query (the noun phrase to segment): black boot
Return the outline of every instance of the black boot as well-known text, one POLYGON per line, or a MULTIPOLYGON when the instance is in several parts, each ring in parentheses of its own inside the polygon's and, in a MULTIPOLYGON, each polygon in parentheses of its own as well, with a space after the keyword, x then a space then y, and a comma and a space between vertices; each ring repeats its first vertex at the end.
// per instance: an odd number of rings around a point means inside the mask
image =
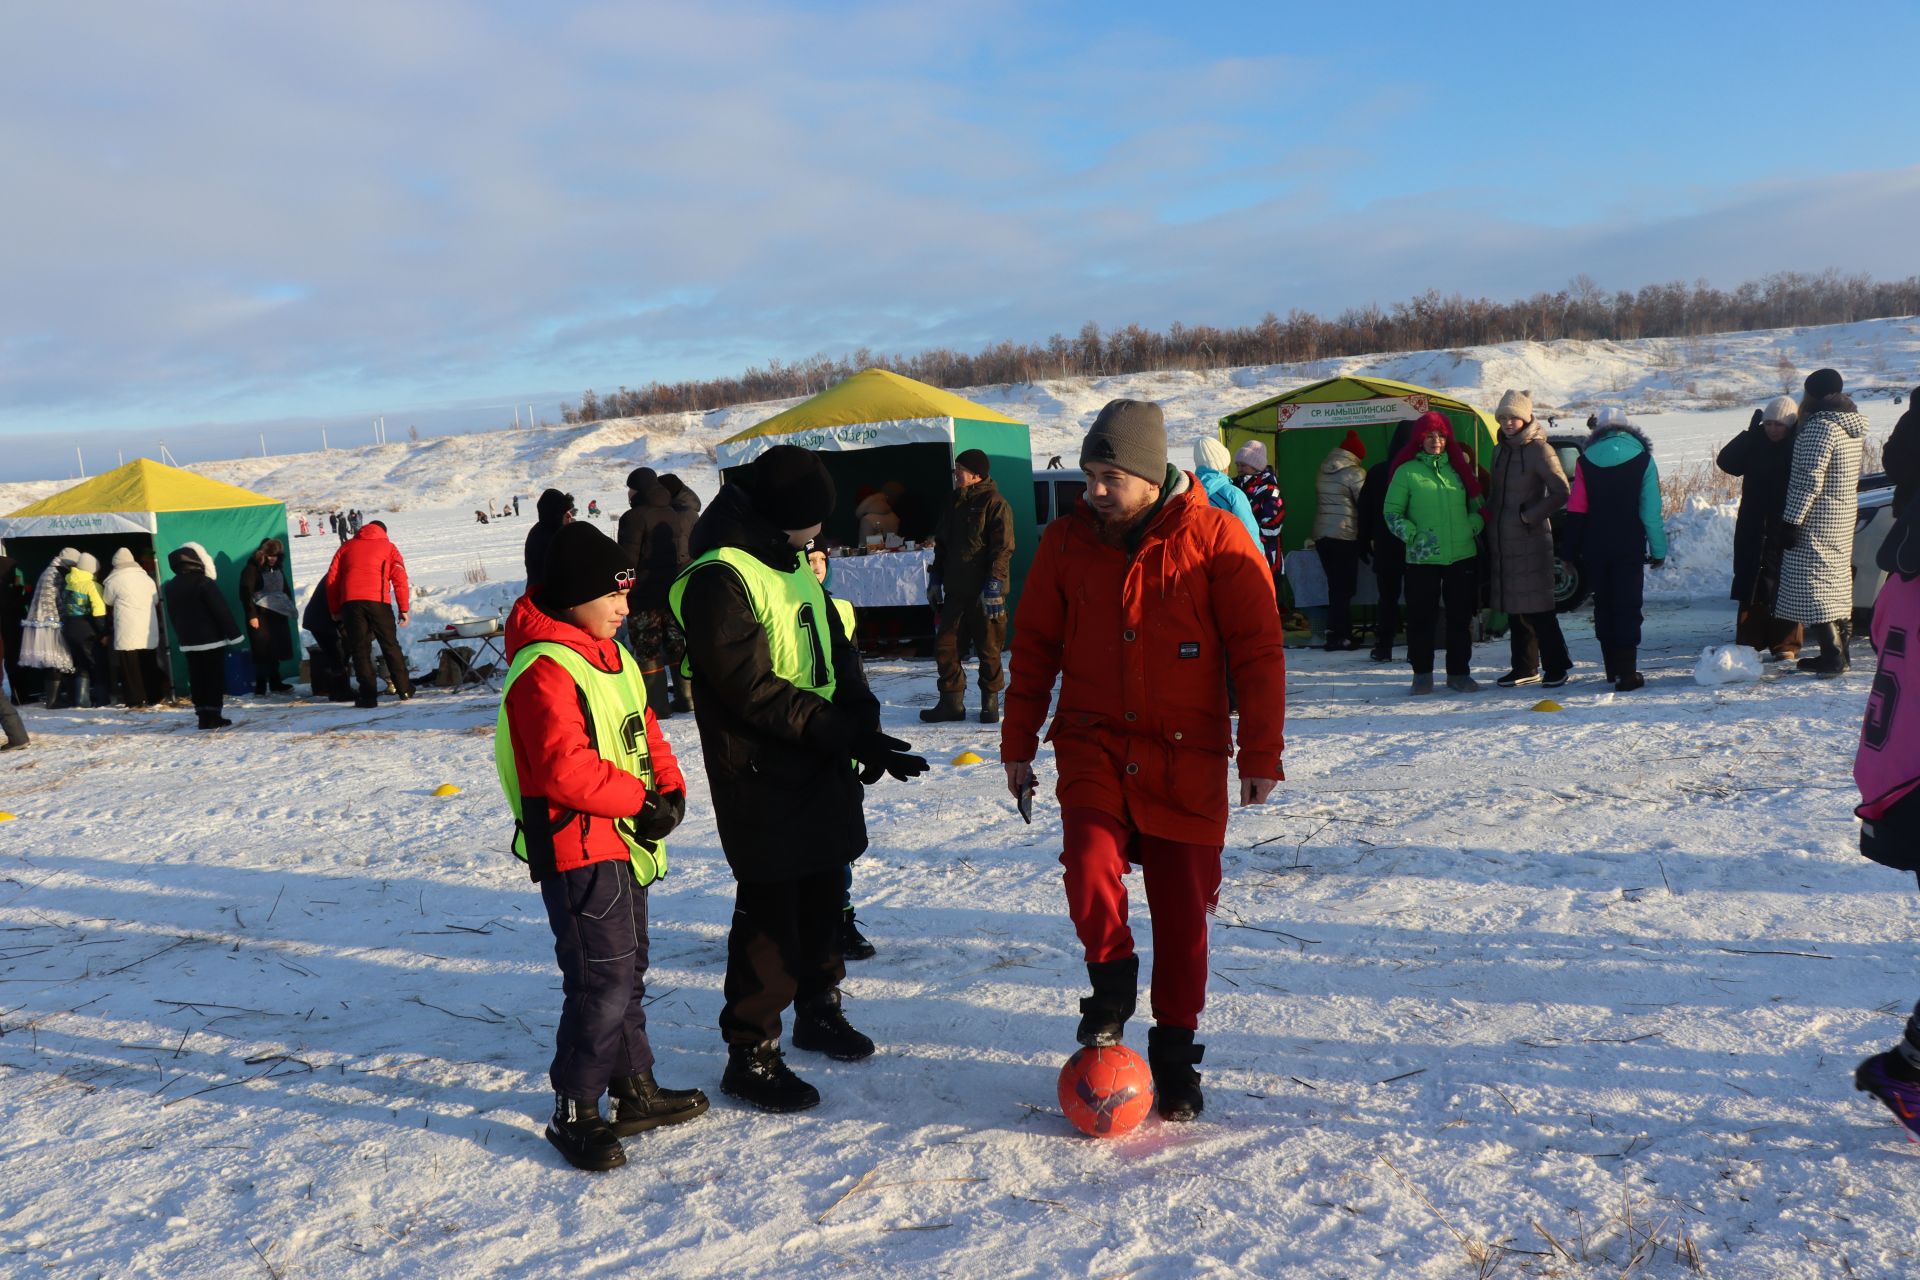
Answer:
POLYGON ((721 1083, 723 1091, 751 1105, 767 1111, 783 1113, 808 1109, 820 1104, 820 1095, 814 1087, 801 1080, 786 1066, 777 1041, 768 1041, 757 1045, 729 1045, 728 1064, 721 1083))
POLYGON ((576 1169, 598 1172, 610 1170, 626 1164, 625 1153, 613 1131, 599 1113, 598 1100, 584 1101, 556 1093, 554 1114, 545 1131, 546 1137, 576 1169))
POLYGON ((1627 692, 1641 689, 1645 683, 1644 675, 1637 670, 1637 648, 1622 648, 1609 651, 1609 665, 1614 674, 1616 692, 1627 692))
POLYGON ((979 718, 979 722, 983 724, 997 724, 1000 720, 1000 694, 996 691, 987 691, 983 690, 980 695, 981 699, 979 718))
POLYGON ((694 710, 690 678, 680 670, 677 663, 670 670, 670 679, 672 694, 669 705, 674 713, 689 713, 694 710))
POLYGON ((859 929, 853 906, 844 907, 838 932, 839 948, 844 960, 864 960, 873 958, 877 950, 859 929))
POLYGON ((1088 1047, 1110 1047, 1121 1043, 1125 1023, 1136 1009, 1139 964, 1137 956, 1129 956, 1122 959, 1105 962, 1089 962, 1087 968, 1094 994, 1080 1001, 1081 1019, 1076 1032, 1077 1042, 1088 1047))
POLYGON ((650 1070, 611 1080, 608 1093, 612 1101, 611 1131, 617 1136, 626 1137, 654 1128, 689 1121, 707 1112, 710 1102, 700 1089, 670 1089, 659 1086, 650 1070))
POLYGON ((1155 1025, 1149 1032, 1148 1060, 1155 1084, 1158 1112, 1164 1120, 1180 1122, 1194 1120, 1205 1107, 1198 1073, 1194 1068, 1203 1058, 1205 1046, 1194 1043, 1194 1032, 1186 1029, 1155 1025))
POLYGON ((1849 616, 1836 622, 1839 644, 1840 669, 1843 673, 1852 671, 1850 649, 1854 634, 1853 619, 1849 616))
POLYGON ((1851 668, 1844 637, 1846 632, 1843 628, 1850 630, 1850 620, 1815 624, 1807 629, 1808 639, 1818 642, 1819 654, 1798 659, 1795 666, 1799 670, 1822 676, 1838 676, 1851 668))
POLYGON ((924 709, 919 712, 919 718, 924 722, 931 723, 964 721, 967 717, 962 699, 960 694, 948 694, 943 692, 938 703, 934 708, 924 709))
POLYGON ((664 669, 647 673, 643 677, 648 707, 654 711, 656 719, 664 720, 671 717, 674 713, 671 703, 668 675, 664 669))
POLYGON ((198 730, 214 730, 230 725, 230 721, 222 717, 220 708, 199 706, 195 708, 198 722, 198 730))
POLYGON ((875 1042, 849 1025, 841 1008, 841 996, 839 990, 831 990, 795 1006, 791 1040, 796 1048, 823 1053, 836 1060, 848 1062, 862 1061, 875 1053, 875 1042))

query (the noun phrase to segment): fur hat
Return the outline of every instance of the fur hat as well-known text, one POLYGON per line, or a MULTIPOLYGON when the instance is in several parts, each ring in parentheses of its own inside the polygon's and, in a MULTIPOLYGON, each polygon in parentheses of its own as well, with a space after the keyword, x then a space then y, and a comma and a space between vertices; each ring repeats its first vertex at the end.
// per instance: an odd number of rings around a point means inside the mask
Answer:
POLYGON ((550 614, 557 614, 617 591, 628 591, 633 585, 634 566, 630 554, 591 523, 577 522, 564 525, 553 537, 546 552, 537 603, 550 614))
POLYGON ((1090 462, 1107 463, 1156 485, 1165 482, 1168 462, 1164 412, 1157 403, 1117 398, 1104 406, 1083 440, 1080 456, 1082 469, 1090 462))
POLYGON ((1530 390, 1517 390, 1509 389, 1503 393, 1494 414, 1496 421, 1509 417, 1517 417, 1527 424, 1534 420, 1534 413, 1530 390))
POLYGON ((980 449, 967 449, 955 457, 955 464, 982 478, 990 478, 990 462, 988 456, 980 449))
POLYGON ((1789 427, 1795 425, 1798 419, 1798 406, 1791 397, 1782 395, 1769 402, 1762 411, 1762 422, 1777 422, 1789 427))
POLYGON ((757 456, 746 469, 741 482, 756 510, 778 528, 789 531, 803 529, 825 522, 838 501, 834 481, 816 454, 796 445, 778 445, 757 456))
POLYGON ((1267 453, 1263 442, 1256 439, 1250 439, 1244 443, 1234 453, 1233 460, 1236 465, 1250 466, 1257 470, 1264 470, 1267 465, 1267 453))
POLYGON ((1217 437, 1207 436, 1196 440, 1193 447, 1194 459, 1197 468, 1207 469, 1223 473, 1227 472, 1232 466, 1232 458, 1222 442, 1217 437))
POLYGON ((1844 391, 1844 379, 1839 372, 1831 368, 1822 368, 1813 372, 1805 379, 1804 390, 1807 397, 1813 399, 1839 394, 1844 391))

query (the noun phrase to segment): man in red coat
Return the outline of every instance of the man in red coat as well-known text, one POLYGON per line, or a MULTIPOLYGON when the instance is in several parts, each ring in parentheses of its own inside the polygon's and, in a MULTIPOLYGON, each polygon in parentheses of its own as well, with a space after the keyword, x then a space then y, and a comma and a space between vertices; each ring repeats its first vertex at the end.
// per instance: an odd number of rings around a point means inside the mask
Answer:
POLYGON ((1232 514, 1213 507, 1192 476, 1168 464, 1163 412, 1153 403, 1117 400, 1105 406, 1084 441, 1080 459, 1089 487, 1073 514, 1046 529, 1019 603, 1001 751, 1009 788, 1017 797, 1034 786, 1034 760, 1056 677, 1060 678, 1060 703, 1047 736, 1057 750, 1067 903, 1086 956, 1094 995, 1082 1001, 1078 1040, 1089 1046, 1117 1044, 1136 1003, 1138 971, 1122 878, 1132 864, 1141 867, 1155 928, 1149 1053, 1162 1117, 1190 1121, 1204 1106, 1196 1070, 1204 1049, 1194 1041, 1208 977, 1206 917, 1217 903, 1228 810, 1228 759, 1235 743, 1226 696, 1229 673, 1239 693, 1239 803, 1262 804, 1282 777, 1285 680, 1283 639, 1268 567, 1232 514))
POLYGON ((399 626, 406 626, 411 593, 403 559, 382 521, 369 522, 336 552, 325 579, 330 616, 341 624, 351 652, 358 684, 357 707, 377 706, 378 684, 372 660, 372 644, 377 638, 396 694, 402 701, 412 696, 411 679, 397 637, 394 609, 397 605, 399 626), (391 592, 393 607, 387 603, 391 592))

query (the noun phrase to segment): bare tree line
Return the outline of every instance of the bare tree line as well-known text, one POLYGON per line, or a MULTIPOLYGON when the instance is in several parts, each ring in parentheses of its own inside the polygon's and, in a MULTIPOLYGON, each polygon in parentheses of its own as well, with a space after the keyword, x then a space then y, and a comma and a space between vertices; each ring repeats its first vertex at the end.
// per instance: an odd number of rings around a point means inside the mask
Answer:
POLYGON ((841 357, 818 355, 793 363, 774 360, 731 377, 650 384, 602 395, 587 389, 577 405, 561 407, 566 422, 708 409, 813 394, 865 368, 881 367, 943 388, 1025 383, 1054 378, 1297 363, 1327 358, 1532 341, 1693 337, 1723 332, 1834 324, 1920 312, 1920 275, 1892 283, 1830 270, 1820 274, 1778 273, 1724 292, 1702 280, 1691 286, 1676 282, 1608 293, 1583 273, 1562 290, 1506 303, 1430 291, 1387 307, 1349 308, 1331 321, 1295 308, 1283 319, 1271 312, 1251 327, 1172 324, 1162 333, 1133 323, 1106 333, 1090 321, 1072 338, 1057 333, 1042 343, 1002 341, 971 354, 938 347, 912 354, 877 354, 864 347, 841 357))

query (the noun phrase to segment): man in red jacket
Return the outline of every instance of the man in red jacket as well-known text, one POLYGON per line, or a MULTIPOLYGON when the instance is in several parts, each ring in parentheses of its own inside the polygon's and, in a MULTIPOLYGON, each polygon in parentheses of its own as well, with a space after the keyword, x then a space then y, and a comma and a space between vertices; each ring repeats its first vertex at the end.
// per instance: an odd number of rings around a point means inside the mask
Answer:
POLYGON ((1122 876, 1139 864, 1155 928, 1149 1055, 1162 1117, 1190 1121, 1204 1106, 1196 1066, 1205 1047, 1194 1042, 1208 974, 1206 917, 1217 903, 1228 810, 1228 759, 1234 744, 1227 699, 1228 674, 1239 692, 1239 803, 1263 804, 1281 778, 1285 684, 1283 639, 1268 566, 1233 515, 1212 506, 1193 477, 1168 464, 1163 412, 1153 403, 1117 400, 1105 406, 1084 441, 1080 459, 1089 487, 1071 516, 1047 526, 1018 607, 1001 751, 1010 790, 1019 797, 1036 782, 1033 763, 1056 677, 1061 698, 1048 735, 1057 750, 1067 903, 1086 957, 1094 995, 1082 1000, 1078 1040, 1088 1046, 1117 1044, 1136 1005, 1138 972, 1122 876))
POLYGON ((378 684, 372 661, 372 643, 377 638, 395 692, 402 701, 413 696, 404 654, 398 642, 393 608, 388 605, 389 591, 397 608, 399 627, 407 624, 410 593, 404 561, 381 520, 368 522, 337 551, 324 580, 330 615, 342 626, 350 647, 358 683, 357 707, 369 708, 377 705, 378 684))
POLYGON ((516 822, 514 846, 542 891, 563 978, 564 1001, 550 1073, 556 1108, 545 1135, 574 1167, 601 1172, 626 1162, 619 1138, 699 1117, 710 1105, 700 1089, 665 1089, 653 1079, 654 1055, 647 1035, 645 977, 649 959, 648 886, 666 872, 665 839, 685 814, 685 779, 650 707, 637 665, 615 638, 628 613, 627 594, 635 580, 630 558, 590 524, 569 524, 552 539, 538 591, 516 601, 505 633, 510 665, 496 727, 496 764, 516 822), (598 1110, 603 1092, 613 1096, 611 1124, 598 1110))

